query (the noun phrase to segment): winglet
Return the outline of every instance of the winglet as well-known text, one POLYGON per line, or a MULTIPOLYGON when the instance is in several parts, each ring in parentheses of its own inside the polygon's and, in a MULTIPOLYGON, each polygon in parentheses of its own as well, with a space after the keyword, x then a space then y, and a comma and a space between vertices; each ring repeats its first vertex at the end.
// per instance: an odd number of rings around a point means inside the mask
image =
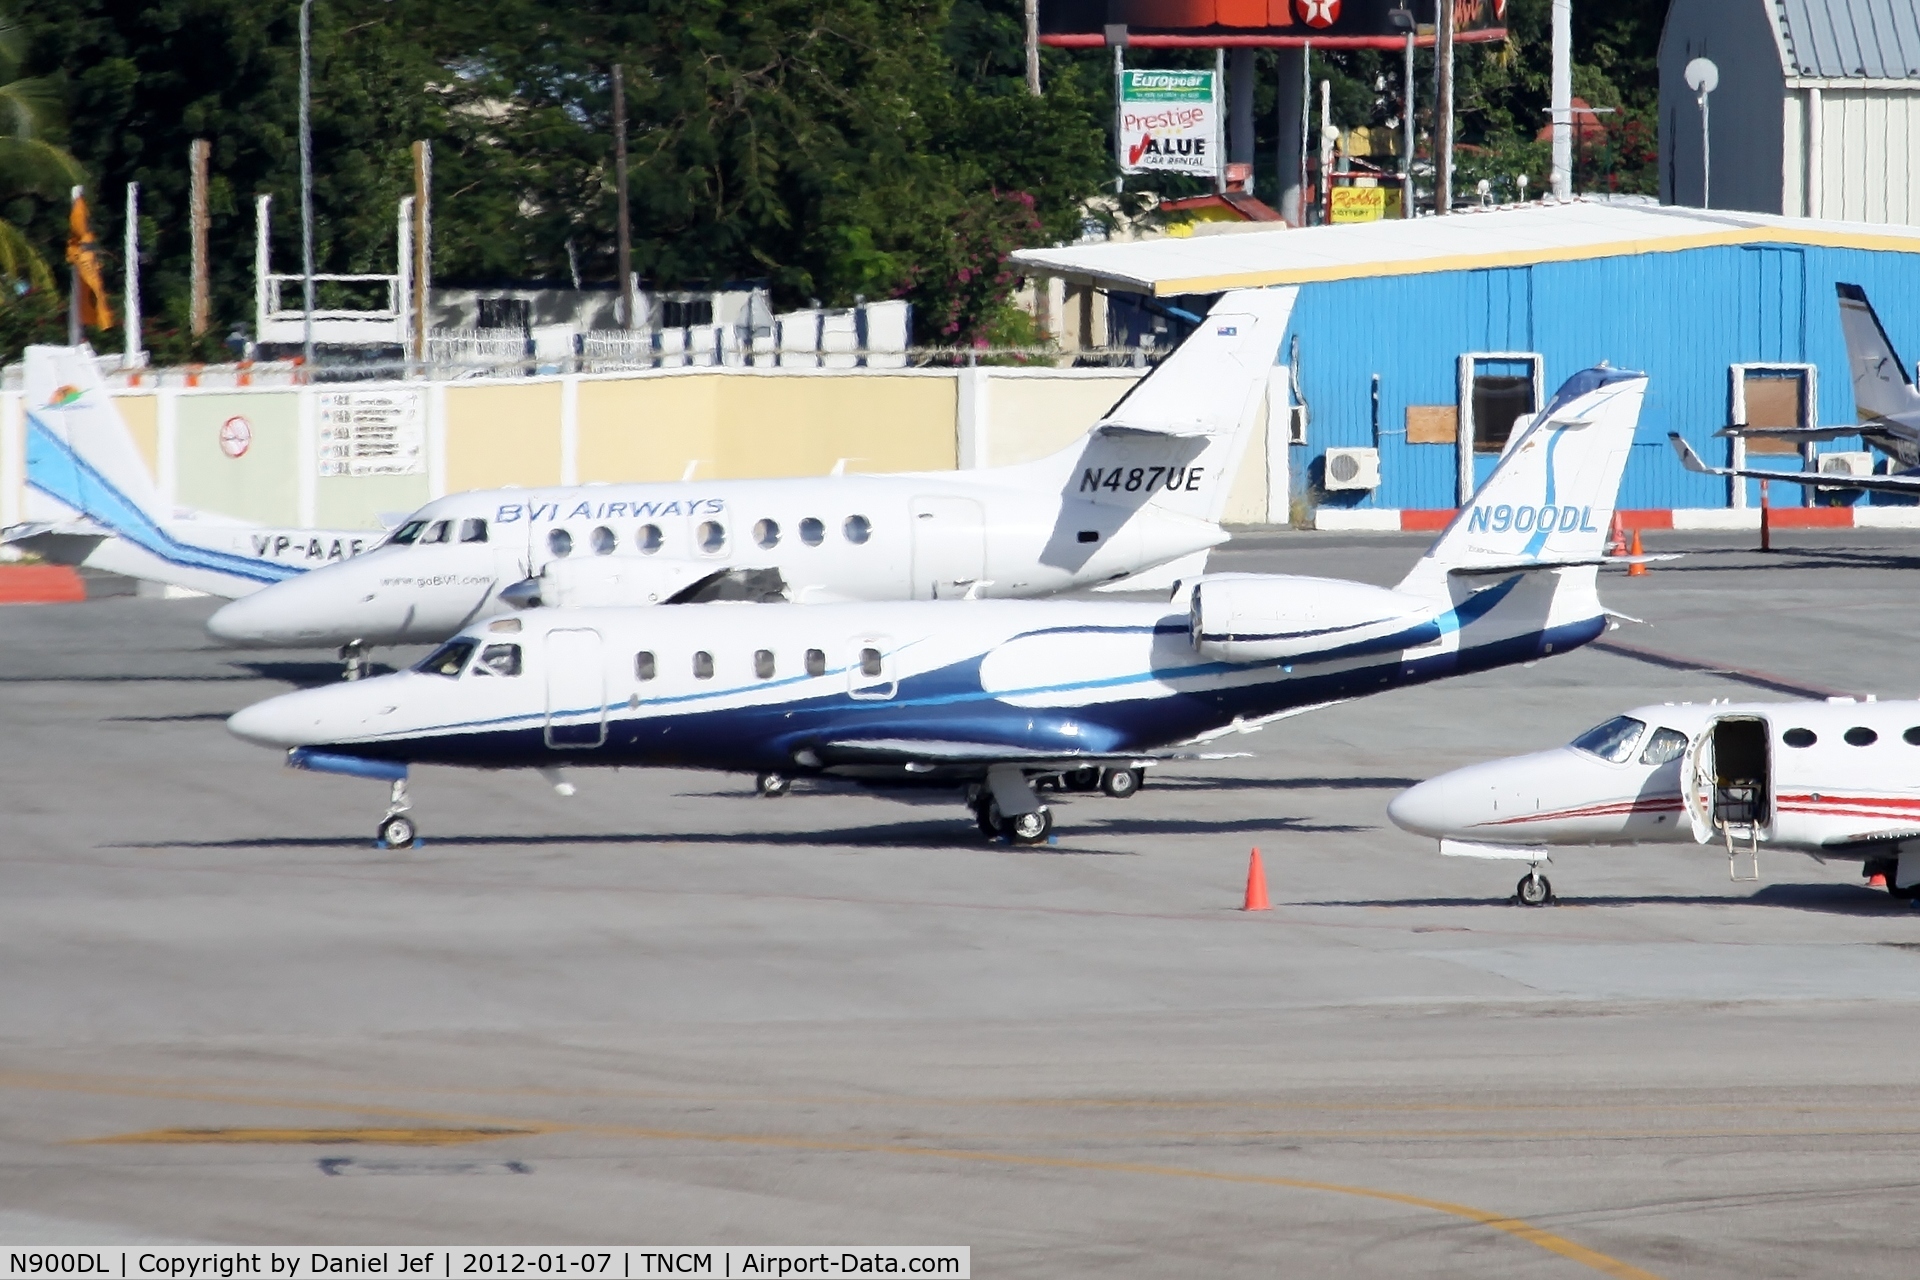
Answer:
POLYGON ((1677 432, 1668 432, 1668 438, 1685 470, 1699 474, 1729 474, 1725 470, 1713 468, 1704 462, 1688 442, 1677 432))

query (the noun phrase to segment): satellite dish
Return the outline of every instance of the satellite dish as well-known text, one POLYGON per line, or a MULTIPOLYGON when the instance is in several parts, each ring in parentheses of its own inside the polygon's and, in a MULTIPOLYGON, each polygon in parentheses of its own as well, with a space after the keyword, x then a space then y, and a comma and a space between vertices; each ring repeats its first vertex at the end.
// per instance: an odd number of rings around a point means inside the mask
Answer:
POLYGON ((1712 93, 1718 86, 1718 69, 1713 61, 1705 57, 1698 57, 1690 61, 1685 67, 1684 76, 1686 85, 1698 93, 1712 93))

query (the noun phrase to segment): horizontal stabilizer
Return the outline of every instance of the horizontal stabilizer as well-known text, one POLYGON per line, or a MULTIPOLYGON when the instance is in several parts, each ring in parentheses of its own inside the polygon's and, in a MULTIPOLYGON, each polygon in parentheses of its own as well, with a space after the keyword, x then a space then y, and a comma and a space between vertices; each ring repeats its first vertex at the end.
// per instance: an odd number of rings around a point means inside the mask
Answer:
POLYGON ((1852 489, 1904 493, 1920 493, 1920 474, 1876 475, 1872 476, 1834 475, 1802 471, 1776 471, 1747 468, 1714 467, 1704 462, 1693 448, 1676 431, 1668 437, 1684 468, 1692 473, 1792 483, 1830 489, 1852 489))
POLYGON ((1681 553, 1664 553, 1546 560, 1519 560, 1496 564, 1459 566, 1448 569, 1451 576, 1495 576, 1523 572, 1572 568, 1625 566, 1681 559, 1681 553))
POLYGON ((1525 861, 1530 863, 1551 862, 1546 846, 1504 845, 1443 839, 1439 843, 1439 851, 1442 856, 1525 861))
POLYGON ((1731 437, 1780 441, 1814 443, 1860 435, 1861 427, 1857 425, 1826 427, 1762 427, 1734 424, 1722 428, 1714 434, 1720 437, 1731 437))

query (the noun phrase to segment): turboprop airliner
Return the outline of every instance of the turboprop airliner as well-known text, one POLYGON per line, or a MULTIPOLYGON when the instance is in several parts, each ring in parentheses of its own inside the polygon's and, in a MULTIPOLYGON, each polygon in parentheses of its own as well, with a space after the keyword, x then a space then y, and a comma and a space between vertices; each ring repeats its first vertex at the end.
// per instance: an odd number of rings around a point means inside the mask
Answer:
POLYGON ((1678 433, 1669 433, 1669 440, 1686 469, 1696 473, 1787 482, 1822 487, 1920 494, 1920 475, 1910 470, 1920 466, 1920 394, 1861 286, 1839 282, 1836 286, 1842 331, 1848 353, 1858 424, 1845 426, 1794 428, 1731 426, 1718 434, 1808 444, 1857 435, 1888 456, 1894 466, 1908 473, 1837 478, 1817 473, 1717 467, 1706 464, 1678 433))
POLYGON ((1020 843, 1045 839, 1054 821, 1031 783, 1106 770, 1109 794, 1131 793, 1143 765, 1175 748, 1385 689, 1536 659, 1588 643, 1610 625, 1595 588, 1606 532, 1646 386, 1645 376, 1601 367, 1573 376, 1509 449, 1485 485, 1396 588, 1299 576, 1206 575, 1176 591, 1172 605, 1087 601, 922 601, 700 608, 537 608, 471 623, 411 670, 279 696, 235 713, 228 725, 242 739, 287 750, 292 766, 389 780, 394 792, 377 839, 398 847, 416 838, 405 786, 412 762, 490 768, 652 764, 758 773, 761 792, 778 795, 794 776, 836 775, 873 784, 963 787, 981 828, 1020 843))
POLYGON ((212 636, 234 645, 344 645, 350 652, 381 644, 438 641, 502 606, 644 605, 742 599, 801 603, 1032 596, 1135 579, 1145 570, 1179 561, 1194 577, 1207 550, 1228 537, 1219 524, 1294 302, 1295 289, 1229 291, 1195 332, 1076 443, 1031 464, 973 471, 483 491, 446 497, 419 509, 374 553, 283 584, 223 608, 207 624, 212 636))
POLYGON ((1516 888, 1517 901, 1534 906, 1550 899, 1551 885, 1538 869, 1555 847, 1662 843, 1721 846, 1735 878, 1756 879, 1761 848, 1862 863, 1862 876, 1882 876, 1896 898, 1920 897, 1920 702, 1835 699, 1824 702, 1669 704, 1637 708, 1586 731, 1564 747, 1473 765, 1422 782, 1389 802, 1388 816, 1403 829, 1437 838, 1445 855, 1526 860, 1532 867, 1516 888))
POLYGON ((203 512, 169 509, 99 375, 89 347, 28 346, 24 358, 27 479, 30 521, 0 531, 0 541, 59 563, 90 566, 145 580, 228 598, 246 595, 323 565, 342 562, 377 546, 385 536, 381 530, 270 529, 203 512))

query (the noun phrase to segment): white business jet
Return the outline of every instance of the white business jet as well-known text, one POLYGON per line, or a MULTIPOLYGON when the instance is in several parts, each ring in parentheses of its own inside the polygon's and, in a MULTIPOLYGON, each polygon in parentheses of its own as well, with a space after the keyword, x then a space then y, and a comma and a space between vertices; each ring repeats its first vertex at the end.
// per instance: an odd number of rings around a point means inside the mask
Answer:
POLYGON ((29 346, 25 351, 23 380, 29 521, 0 531, 0 541, 57 563, 87 566, 221 597, 241 597, 319 566, 344 561, 376 546, 385 536, 381 531, 266 528, 204 512, 168 508, 101 379, 92 351, 86 347, 29 346))
POLYGON ((733 608, 540 608, 472 623, 410 671, 282 695, 239 711, 228 724, 240 738, 288 750, 292 766, 390 780, 394 795, 378 839, 396 847, 414 840, 405 787, 411 762, 493 768, 647 764, 759 773, 762 793, 779 794, 792 776, 836 775, 876 784, 965 786, 981 827, 1020 843, 1045 839, 1053 820, 1034 795, 1032 780, 1107 775, 1109 794, 1134 790, 1141 765, 1170 749, 1369 693, 1539 658, 1586 644, 1610 625, 1595 589, 1606 533, 1646 385, 1645 376, 1601 367, 1575 375, 1524 431, 1477 494, 1396 589, 1298 576, 1205 575, 1175 594, 1174 605, 1075 601, 926 601, 733 608))
POLYGON ((1206 551, 1228 537, 1219 524, 1290 316, 1295 289, 1230 291, 1188 340, 1069 448, 1030 464, 973 471, 652 484, 603 484, 554 489, 469 492, 434 501, 416 512, 373 554, 281 585, 221 609, 207 624, 212 636, 232 644, 365 646, 440 640, 502 606, 640 605, 735 600, 810 603, 976 597, 1028 597, 1125 580, 1174 561, 1189 578, 1201 571, 1206 551))
MULTIPOLYGON (((1860 286, 1840 282, 1836 286, 1842 331, 1846 346, 1856 405, 1857 425, 1798 428, 1730 426, 1718 434, 1809 444, 1857 435, 1889 457, 1896 468, 1920 468, 1920 393, 1860 286)), ((1862 489, 1920 495, 1920 474, 1910 472, 1871 476, 1848 476, 1841 481, 1816 473, 1716 467, 1706 464, 1678 433, 1669 433, 1669 440, 1686 469, 1696 473, 1780 481, 1826 488, 1862 489)))
POLYGON ((1516 888, 1519 902, 1539 906, 1552 892, 1538 867, 1555 847, 1663 843, 1722 846, 1736 878, 1757 878, 1760 848, 1799 852, 1823 860, 1859 860, 1865 876, 1882 875, 1896 897, 1920 896, 1920 702, 1838 699, 1823 702, 1670 704, 1638 708, 1589 730, 1565 747, 1468 766, 1418 784, 1389 802, 1388 816, 1403 829, 1438 838, 1446 855, 1525 860, 1533 867, 1516 888))

